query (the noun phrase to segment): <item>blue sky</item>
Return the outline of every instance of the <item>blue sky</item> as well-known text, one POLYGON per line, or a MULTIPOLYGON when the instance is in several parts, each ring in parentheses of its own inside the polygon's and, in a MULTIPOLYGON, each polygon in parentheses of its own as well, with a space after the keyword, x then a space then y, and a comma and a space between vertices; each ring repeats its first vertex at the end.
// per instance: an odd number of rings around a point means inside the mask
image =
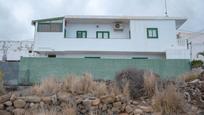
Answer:
MULTIPOLYGON (((31 24, 31 20, 35 19, 60 16, 67 15, 118 15, 141 16, 164 16, 164 0, 0 0, 0 39, 7 40, 25 40, 27 39, 32 40, 34 35, 33 30, 34 32, 34 28, 31 24)), ((191 31, 196 32, 204 30, 204 0, 167 0, 168 8, 168 12, 169 16, 187 17, 188 21, 179 29, 182 31, 191 31)))

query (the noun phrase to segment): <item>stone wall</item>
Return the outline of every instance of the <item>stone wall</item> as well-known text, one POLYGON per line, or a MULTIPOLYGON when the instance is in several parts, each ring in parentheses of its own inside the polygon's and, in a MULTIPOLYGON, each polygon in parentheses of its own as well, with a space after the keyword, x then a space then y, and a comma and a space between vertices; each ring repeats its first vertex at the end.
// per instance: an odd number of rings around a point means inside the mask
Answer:
POLYGON ((66 115, 72 115, 71 113, 69 114, 70 113, 63 114, 63 109, 68 107, 69 108, 73 109, 76 113, 78 115, 142 115, 146 113, 151 113, 154 111, 153 110, 149 101, 150 100, 141 100, 143 99, 136 101, 130 100, 126 97, 121 95, 115 96, 113 96, 109 95, 98 98, 87 95, 82 95, 74 96, 70 94, 66 93, 60 93, 50 96, 38 97, 40 96, 21 96, 14 93, 13 94, 9 94, 1 96, 0 99, 0 115, 22 115, 27 114, 29 115, 36 114, 40 111, 37 110, 46 110, 50 111, 53 106, 54 106, 56 114, 59 115, 61 114, 66 115))

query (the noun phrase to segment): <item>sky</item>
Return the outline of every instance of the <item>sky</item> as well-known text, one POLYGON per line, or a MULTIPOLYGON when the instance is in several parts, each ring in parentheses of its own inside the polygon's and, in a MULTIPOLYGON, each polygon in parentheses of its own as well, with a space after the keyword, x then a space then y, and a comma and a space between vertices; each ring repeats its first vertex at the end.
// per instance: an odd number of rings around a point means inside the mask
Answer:
MULTIPOLYGON (((0 40, 33 40, 34 36, 34 28, 31 24, 31 21, 35 19, 40 19, 45 18, 62 16, 67 15, 103 15, 126 16, 164 16, 165 9, 164 0, 0 0, 0 40)), ((204 0, 167 0, 168 15, 174 17, 185 17, 189 20, 179 29, 180 31, 197 32, 204 32, 204 0)))

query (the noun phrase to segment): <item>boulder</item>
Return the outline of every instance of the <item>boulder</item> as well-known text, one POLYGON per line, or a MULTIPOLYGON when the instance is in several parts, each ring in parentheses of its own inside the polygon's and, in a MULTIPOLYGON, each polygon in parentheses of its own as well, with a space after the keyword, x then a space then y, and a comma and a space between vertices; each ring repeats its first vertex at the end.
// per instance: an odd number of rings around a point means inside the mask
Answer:
POLYGON ((4 103, 6 106, 12 106, 12 102, 10 101, 8 101, 4 103))
POLYGON ((113 96, 107 95, 108 96, 104 96, 100 97, 101 102, 105 104, 112 103, 116 100, 115 99, 113 96))
POLYGON ((10 100, 11 94, 10 93, 2 96, 0 96, 0 103, 3 103, 10 100))
POLYGON ((22 109, 16 108, 18 109, 14 109, 13 112, 14 115, 25 115, 25 111, 26 110, 22 109))
POLYGON ((4 110, 4 105, 2 104, 0 104, 0 110, 4 110))
POLYGON ((122 103, 120 102, 115 102, 114 104, 113 102, 113 107, 121 107, 122 105, 122 103))
POLYGON ((149 113, 153 112, 153 108, 150 106, 140 106, 138 107, 144 111, 144 112, 149 113))
POLYGON ((19 108, 23 108, 26 104, 26 102, 25 101, 21 99, 18 99, 14 101, 14 107, 19 108))
POLYGON ((27 98, 26 96, 26 101, 29 102, 39 103, 41 100, 41 98, 37 96, 28 96, 27 98))
POLYGON ((15 93, 13 93, 10 98, 10 102, 11 100, 12 102, 16 100, 17 97, 15 93))
POLYGON ((92 105, 95 106, 99 105, 100 103, 100 99, 96 98, 97 99, 91 100, 92 105))
POLYGON ((140 109, 136 109, 132 112, 136 115, 137 114, 143 114, 143 111, 140 109))
POLYGON ((127 113, 131 113, 133 110, 133 108, 129 105, 127 105, 125 109, 127 113))

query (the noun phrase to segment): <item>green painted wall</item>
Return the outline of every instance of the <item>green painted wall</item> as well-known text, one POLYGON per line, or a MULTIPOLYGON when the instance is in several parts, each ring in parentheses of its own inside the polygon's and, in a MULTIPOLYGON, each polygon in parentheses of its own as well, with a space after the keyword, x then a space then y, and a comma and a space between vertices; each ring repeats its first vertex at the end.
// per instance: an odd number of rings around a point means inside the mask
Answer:
POLYGON ((19 81, 19 83, 24 83, 33 82, 31 83, 39 82, 40 80, 50 76, 60 78, 60 79, 65 77, 70 74, 80 75, 87 72, 92 74, 93 75, 95 79, 104 79, 109 80, 114 79, 115 73, 123 69, 130 68, 135 68, 146 69, 151 70, 157 73, 163 78, 169 78, 175 77, 185 72, 190 70, 190 67, 189 60, 173 60, 151 59, 100 59, 78 58, 73 59, 71 58, 22 58, 20 62, 19 81))

